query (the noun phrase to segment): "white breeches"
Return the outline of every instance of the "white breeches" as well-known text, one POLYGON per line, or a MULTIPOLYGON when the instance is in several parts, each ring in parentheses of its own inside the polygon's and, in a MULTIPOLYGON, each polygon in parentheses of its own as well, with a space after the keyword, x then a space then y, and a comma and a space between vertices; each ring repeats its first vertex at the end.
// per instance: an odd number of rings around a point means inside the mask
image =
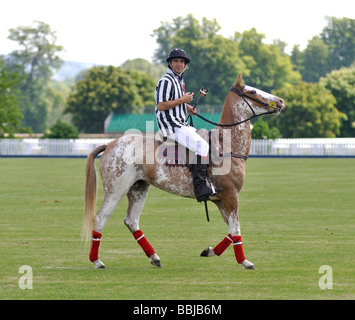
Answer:
POLYGON ((195 153, 195 154, 205 158, 208 156, 209 150, 209 145, 196 131, 195 127, 187 127, 183 126, 179 128, 175 128, 175 133, 168 136, 168 139, 174 140, 188 149, 195 153))

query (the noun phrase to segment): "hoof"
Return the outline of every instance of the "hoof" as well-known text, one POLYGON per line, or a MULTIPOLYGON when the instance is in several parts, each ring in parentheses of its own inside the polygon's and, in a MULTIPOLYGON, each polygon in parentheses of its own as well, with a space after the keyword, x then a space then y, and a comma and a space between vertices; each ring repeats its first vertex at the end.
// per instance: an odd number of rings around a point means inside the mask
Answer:
POLYGON ((216 254, 214 252, 212 248, 213 247, 207 247, 201 254, 200 256, 205 257, 210 257, 216 254))
POLYGON ((253 263, 252 263, 246 259, 241 263, 240 263, 243 267, 243 269, 255 270, 256 269, 253 263))
POLYGON ((106 267, 99 259, 93 262, 95 266, 95 269, 106 269, 106 267))
POLYGON ((150 262, 151 264, 160 268, 162 268, 162 265, 159 257, 155 252, 150 258, 150 262))
POLYGON ((151 264, 160 268, 162 268, 162 265, 160 260, 154 260, 149 262, 151 263, 151 264))

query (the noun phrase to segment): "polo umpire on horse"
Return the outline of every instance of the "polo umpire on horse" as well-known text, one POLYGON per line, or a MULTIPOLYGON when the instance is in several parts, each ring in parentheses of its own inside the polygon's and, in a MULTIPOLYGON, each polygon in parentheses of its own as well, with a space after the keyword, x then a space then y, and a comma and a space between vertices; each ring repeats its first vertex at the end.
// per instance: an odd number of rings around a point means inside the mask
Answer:
POLYGON ((189 104, 193 101, 194 92, 185 92, 185 85, 183 77, 184 73, 188 68, 190 61, 183 49, 177 48, 171 50, 167 59, 167 70, 166 74, 162 76, 157 85, 155 92, 156 105, 155 110, 158 127, 160 132, 165 139, 174 140, 188 149, 196 155, 196 159, 192 165, 192 170, 194 190, 195 195, 198 202, 207 201, 210 196, 221 191, 221 189, 214 189, 210 182, 207 182, 207 166, 209 150, 209 144, 197 133, 195 128, 190 126, 187 121, 188 114, 192 116, 196 114, 196 109, 189 104))

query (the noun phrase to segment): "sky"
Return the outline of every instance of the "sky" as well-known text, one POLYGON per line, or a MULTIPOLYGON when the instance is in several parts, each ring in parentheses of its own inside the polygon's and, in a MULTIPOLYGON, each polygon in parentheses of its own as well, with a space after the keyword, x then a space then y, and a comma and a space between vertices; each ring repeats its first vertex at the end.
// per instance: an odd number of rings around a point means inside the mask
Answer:
POLYGON ((201 22, 203 17, 209 20, 215 19, 221 28, 219 33, 225 37, 232 37, 235 31, 242 32, 255 27, 258 33, 266 34, 265 43, 271 43, 275 39, 280 39, 288 44, 286 52, 290 53, 294 45, 299 44, 301 49, 305 48, 312 37, 321 33, 324 27, 332 27, 327 16, 333 16, 339 18, 345 17, 355 19, 355 0, 349 0, 212 0, 182 0, 176 1, 164 0, 32 0, 0 0, 0 54, 7 54, 18 48, 16 42, 8 39, 9 29, 21 26, 30 26, 33 21, 41 21, 50 25, 52 31, 56 32, 57 44, 63 46, 65 50, 60 57, 65 60, 105 65, 119 66, 129 59, 143 58, 150 61, 157 47, 156 39, 152 37, 153 30, 160 27, 162 22, 171 23, 174 18, 191 14, 201 22))

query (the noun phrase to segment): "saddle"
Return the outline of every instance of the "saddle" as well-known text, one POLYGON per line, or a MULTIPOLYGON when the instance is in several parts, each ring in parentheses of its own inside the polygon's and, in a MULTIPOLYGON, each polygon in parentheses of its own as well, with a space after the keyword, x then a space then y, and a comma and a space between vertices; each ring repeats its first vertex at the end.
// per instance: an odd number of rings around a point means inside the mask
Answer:
MULTIPOLYGON (((159 143, 157 151, 157 158, 168 167, 190 167, 190 160, 194 159, 194 153, 177 142, 176 141, 165 138, 161 135, 158 139, 159 143)), ((210 144, 210 151, 211 149, 211 132, 205 129, 201 129, 197 131, 197 132, 204 140, 210 144)))

